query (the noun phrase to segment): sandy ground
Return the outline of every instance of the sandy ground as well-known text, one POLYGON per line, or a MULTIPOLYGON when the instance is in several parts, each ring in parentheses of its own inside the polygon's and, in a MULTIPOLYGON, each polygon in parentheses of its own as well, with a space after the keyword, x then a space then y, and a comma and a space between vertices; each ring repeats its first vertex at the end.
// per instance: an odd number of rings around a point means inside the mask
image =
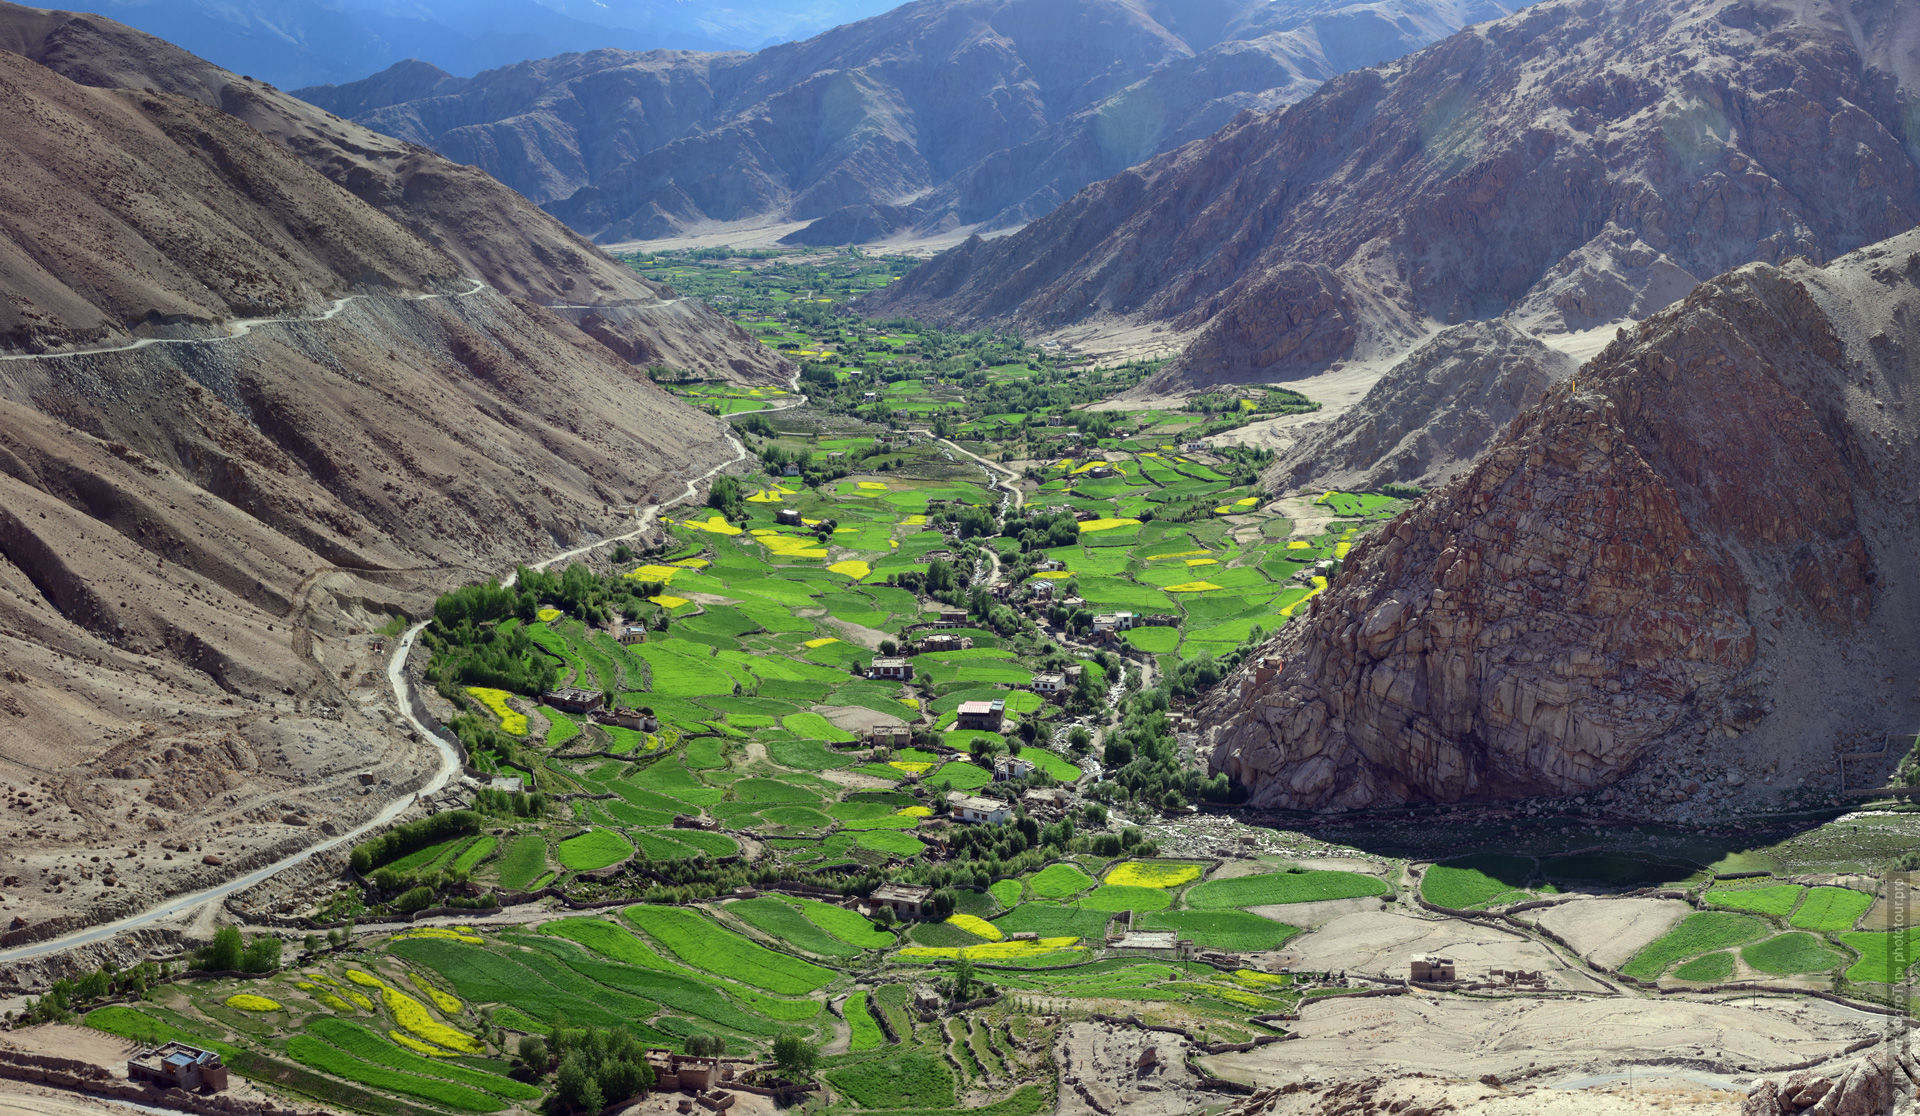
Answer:
POLYGON ((1434 1111, 1463 1116, 1539 1116, 1577 1113, 1581 1116, 1647 1116, 1674 1113, 1690 1116, 1736 1116, 1741 1107, 1743 1093, 1685 1080, 1668 1078, 1605 1084, 1575 1090, 1552 1087, 1524 1087, 1511 1090, 1462 1079, 1415 1078, 1350 1082, 1277 1098, 1271 1106, 1258 1109, 1262 1116, 1325 1116, 1330 1112, 1434 1111), (1357 1107, 1370 1102, 1373 1108, 1357 1107))
POLYGON ((1171 1116, 1194 1111, 1204 1099, 1191 1091, 1195 1079, 1184 1064, 1186 1043, 1176 1036, 1083 1022, 1064 1026, 1055 1045, 1062 1085, 1055 1116, 1093 1116, 1104 1113, 1126 1113, 1130 1116, 1171 1116), (1142 1071, 1138 1066, 1143 1053, 1151 1047, 1154 1065, 1142 1071))
POLYGON ((139 1044, 92 1029, 60 1024, 45 1024, 0 1034, 0 1047, 39 1055, 66 1058, 89 1062, 115 1070, 124 1077, 125 1061, 129 1054, 139 1048, 139 1044))
POLYGON ((1616 968, 1664 933, 1693 909, 1680 900, 1621 898, 1581 898, 1537 913, 1538 924, 1564 938, 1585 958, 1602 967, 1616 968))
POLYGON ((0 1116, 99 1116, 110 1113, 122 1116, 131 1111, 146 1111, 134 1107, 23 1083, 0 1079, 0 1116))
POLYGON ((1813 1058, 1837 1055, 1854 1040, 1878 1034, 1878 1018, 1821 1001, 1749 998, 1713 1002, 1612 997, 1559 1000, 1490 999, 1415 994, 1395 997, 1323 999, 1305 1004, 1295 1030, 1302 1038, 1275 1046, 1204 1059, 1218 1073, 1265 1087, 1303 1080, 1344 1080, 1424 1074, 1474 1078, 1490 1073, 1510 1083, 1522 1078, 1541 1084, 1578 1078, 1580 1074, 1624 1075, 1628 1066, 1644 1066, 1647 1073, 1749 1074, 1769 1072, 1813 1058))
MULTIPOLYGON (((655 1094, 624 1108, 614 1110, 617 1116, 649 1116, 677 1113, 679 1102, 689 1099, 690 1095, 676 1092, 655 1094)), ((771 1116, 779 1110, 771 1098, 743 1092, 733 1092, 734 1102, 726 1111, 731 1116, 771 1116)), ((692 1111, 704 1113, 708 1110, 696 1105, 692 1111)))
POLYGON ((1551 950, 1539 943, 1477 923, 1455 919, 1421 919, 1394 909, 1343 915, 1288 943, 1284 952, 1290 967, 1316 971, 1342 971, 1396 979, 1405 978, 1410 957, 1435 952, 1455 959, 1462 980, 1482 979, 1492 968, 1544 970, 1550 986, 1590 989, 1597 986, 1569 968, 1551 950))
POLYGON ((820 714, 837 727, 857 734, 882 727, 902 727, 907 723, 901 718, 863 707, 855 706, 814 706, 813 711, 820 714))

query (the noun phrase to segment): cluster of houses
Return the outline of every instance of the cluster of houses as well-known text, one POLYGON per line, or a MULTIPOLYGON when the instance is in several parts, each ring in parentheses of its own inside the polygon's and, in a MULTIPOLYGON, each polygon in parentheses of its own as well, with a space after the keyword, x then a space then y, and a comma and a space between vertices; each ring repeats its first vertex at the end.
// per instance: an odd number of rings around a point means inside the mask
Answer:
POLYGON ((649 710, 629 708, 608 708, 606 695, 600 691, 575 687, 566 687, 545 692, 540 699, 544 704, 566 713, 589 717, 595 723, 615 726, 635 731, 656 732, 660 728, 657 716, 649 710))
POLYGON ((1137 627, 1178 627, 1179 617, 1167 614, 1140 615, 1130 612, 1117 612, 1097 615, 1093 618, 1091 632, 1095 642, 1115 641, 1119 634, 1137 627))

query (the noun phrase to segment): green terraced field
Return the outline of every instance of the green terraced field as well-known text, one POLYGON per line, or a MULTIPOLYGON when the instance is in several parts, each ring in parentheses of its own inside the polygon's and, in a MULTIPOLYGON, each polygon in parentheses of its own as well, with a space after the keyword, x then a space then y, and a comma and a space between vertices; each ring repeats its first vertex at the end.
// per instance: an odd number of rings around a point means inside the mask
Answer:
POLYGON ((1172 930, 1201 947, 1235 951, 1275 950, 1300 932, 1299 928, 1239 910, 1156 911, 1139 917, 1138 925, 1144 930, 1172 930))
POLYGON ((560 842, 557 851, 558 858, 564 867, 578 871, 592 870, 618 863, 634 853, 632 844, 618 832, 606 829, 595 829, 560 842))
POLYGON ((1705 899, 1709 905, 1719 908, 1745 911, 1777 918, 1785 918, 1798 904, 1804 889, 1797 885, 1785 885, 1750 887, 1732 887, 1717 885, 1706 892, 1705 899))
POLYGON ((1220 909, 1362 897, 1387 894, 1390 889, 1384 880, 1351 872, 1312 870, 1239 877, 1226 880, 1210 880, 1193 886, 1186 895, 1186 906, 1196 909, 1220 909))
POLYGON ((1644 948, 1620 970, 1627 975, 1646 980, 1656 979, 1676 962, 1747 943, 1763 936, 1768 930, 1766 923, 1755 916, 1731 912, 1699 912, 1688 916, 1672 930, 1644 948))
POLYGON ((1437 864, 1427 870, 1421 881, 1421 896, 1429 902, 1454 909, 1468 909, 1478 907, 1497 897, 1523 889, 1535 870, 1532 858, 1482 854, 1437 864))
POLYGON ((718 925, 698 913, 679 908, 643 905, 626 908, 622 915, 690 965, 780 995, 802 995, 826 985, 835 977, 833 971, 768 949, 718 925))
POLYGON ((1757 944, 1747 945, 1740 950, 1741 958, 1751 967, 1762 972, 1778 974, 1802 974, 1827 972, 1837 968, 1848 960, 1846 956, 1830 947, 1818 936, 1808 932, 1796 931, 1775 936, 1757 944))
POLYGON ((1827 932, 1850 931, 1871 906, 1874 900, 1872 895, 1846 888, 1821 886, 1809 888, 1805 898, 1790 920, 1790 925, 1796 928, 1827 932))
POLYGON ((1062 863, 1049 866, 1030 878, 1026 883, 1034 895, 1043 898, 1062 898, 1080 893, 1093 886, 1093 879, 1075 865, 1062 863))

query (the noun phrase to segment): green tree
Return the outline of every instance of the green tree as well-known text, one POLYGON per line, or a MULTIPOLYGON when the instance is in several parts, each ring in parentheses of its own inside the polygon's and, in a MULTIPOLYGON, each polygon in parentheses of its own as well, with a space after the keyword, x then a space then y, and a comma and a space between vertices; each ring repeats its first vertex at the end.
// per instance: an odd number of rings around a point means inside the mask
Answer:
POLYGON ((543 1074, 548 1067, 549 1057, 547 1043, 543 1037, 536 1035, 525 1035, 518 1042, 518 1054, 520 1061, 536 1074, 543 1074))
POLYGON ((239 928, 232 926, 225 926, 216 931, 213 941, 200 955, 201 967, 209 971, 221 972, 228 971, 242 971, 245 952, 245 947, 239 928))
POLYGON ((773 1046, 773 1055, 775 1063, 782 1075, 790 1080, 799 1081, 808 1077, 818 1063, 818 1047, 806 1037, 805 1032, 789 1028, 776 1037, 773 1046))
POLYGON ((242 967, 244 971, 252 973, 270 973, 278 970, 281 966, 282 942, 279 938, 271 935, 260 935, 247 944, 243 954, 242 967))

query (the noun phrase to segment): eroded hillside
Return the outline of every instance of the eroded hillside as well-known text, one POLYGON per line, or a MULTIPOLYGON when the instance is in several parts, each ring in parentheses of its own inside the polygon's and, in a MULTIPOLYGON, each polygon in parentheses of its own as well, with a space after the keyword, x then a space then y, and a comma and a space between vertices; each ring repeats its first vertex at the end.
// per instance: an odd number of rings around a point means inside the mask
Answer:
POLYGON ((420 745, 392 727, 373 630, 398 609, 419 610, 435 592, 577 543, 636 529, 635 511, 735 453, 720 423, 661 393, 629 359, 676 361, 717 375, 779 376, 781 360, 697 303, 673 303, 481 174, 369 135, 190 58, 106 21, 7 8, 0 41, 80 73, 79 83, 19 53, 0 53, 9 112, 0 133, 8 173, 0 219, 7 347, 0 361, 0 784, 8 803, 1 890, 35 935, 216 879, 384 803, 426 768, 420 745), (591 314, 628 313, 623 332, 580 326, 544 304, 569 294, 591 314))
POLYGON ((1713 281, 1617 342, 1515 423, 1476 465, 1361 544, 1307 617, 1268 645, 1274 676, 1245 675, 1210 699, 1202 715, 1215 766, 1247 784, 1257 804, 1314 810, 1598 791, 1615 812, 1657 815, 1678 802, 1691 811, 1785 797, 1799 787, 1835 790, 1835 748, 1871 748, 1915 719, 1914 502, 1920 422, 1911 411, 1914 312, 1920 308, 1920 237, 1909 233, 1824 267, 1751 265, 1713 281))

